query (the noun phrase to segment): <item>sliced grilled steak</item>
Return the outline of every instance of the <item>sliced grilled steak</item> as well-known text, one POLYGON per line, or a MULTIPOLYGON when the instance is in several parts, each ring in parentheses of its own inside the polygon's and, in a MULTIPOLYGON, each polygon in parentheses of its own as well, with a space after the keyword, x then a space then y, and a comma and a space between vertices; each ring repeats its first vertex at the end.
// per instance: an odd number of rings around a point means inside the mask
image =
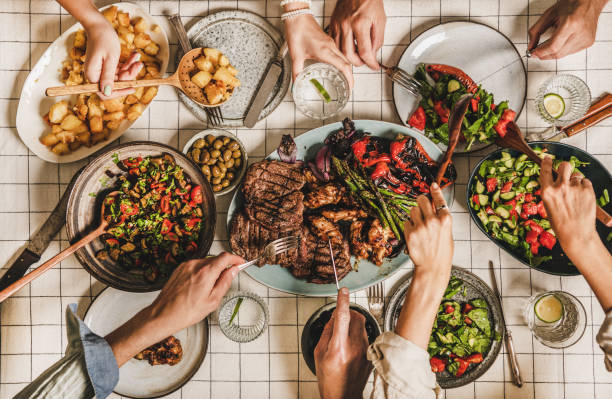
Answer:
POLYGON ((290 164, 278 161, 271 161, 265 160, 251 165, 247 171, 244 182, 243 191, 246 201, 249 202, 258 199, 268 199, 272 200, 292 193, 301 189, 305 183, 301 164, 290 164))
POLYGON ((303 195, 299 190, 290 194, 272 201, 262 201, 258 199, 248 204, 245 208, 250 219, 258 222, 263 226, 269 229, 279 230, 283 231, 292 230, 301 225, 303 220, 302 216, 304 208, 303 203, 303 195))

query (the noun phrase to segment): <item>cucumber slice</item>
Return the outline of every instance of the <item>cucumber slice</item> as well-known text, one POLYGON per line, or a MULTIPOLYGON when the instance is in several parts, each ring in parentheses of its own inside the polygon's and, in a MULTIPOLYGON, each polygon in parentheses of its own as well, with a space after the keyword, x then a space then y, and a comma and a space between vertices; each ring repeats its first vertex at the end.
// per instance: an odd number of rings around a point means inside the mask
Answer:
POLYGON ((489 222, 502 223, 502 220, 499 216, 495 215, 490 215, 488 218, 488 220, 489 222))
POLYGON ((565 109, 565 103, 562 97, 555 93, 549 93, 543 96, 543 106, 545 110, 552 118, 557 119, 561 117, 564 113, 565 109))
POLYGON ((488 204, 489 200, 488 196, 483 194, 479 194, 478 196, 479 204, 482 206, 484 206, 488 204))
POLYGON ((478 217, 484 226, 486 226, 489 221, 488 216, 485 211, 481 209, 477 214, 478 217))
POLYGON ((513 191, 508 191, 510 192, 501 193, 500 195, 501 199, 506 200, 510 200, 515 197, 516 193, 513 191))
POLYGON ((476 185, 475 189, 478 194, 482 194, 485 190, 485 187, 483 183, 478 180, 476 183, 476 185))
POLYGON ((493 194, 492 201, 493 202, 499 202, 500 194, 500 190, 498 190, 493 194))
POLYGON ((534 311, 537 318, 543 322, 548 323, 552 323, 556 322, 562 318, 564 311, 564 307, 560 300, 553 294, 552 294, 541 297, 534 306, 534 311))
POLYGON ((531 180, 526 184, 525 188, 529 191, 533 191, 535 188, 539 187, 539 182, 536 180, 531 180))
POLYGON ((527 155, 523 154, 522 153, 519 157, 518 155, 517 161, 525 161, 527 159, 527 155))
POLYGON ((499 170, 497 171, 501 173, 506 171, 507 170, 509 169, 505 166, 500 166, 496 169, 499 170))
POLYGON ((510 217, 510 213, 506 208, 499 206, 495 209, 495 213, 504 219, 508 219, 510 217))
POLYGON ((491 175, 495 175, 496 169, 495 167, 490 167, 488 171, 488 174, 491 175))
POLYGON ((512 168, 514 164, 514 160, 513 159, 509 159, 504 162, 504 166, 508 168, 512 168))
POLYGON ((505 160, 504 161, 512 158, 510 154, 511 153, 505 152, 507 151, 503 151, 502 153, 501 151, 501 160, 505 160))
POLYGON ((507 219, 505 219, 504 222, 510 229, 515 229, 516 227, 516 223, 513 219, 509 218, 507 219))
POLYGON ((312 78, 310 81, 314 86, 325 102, 327 103, 331 102, 331 97, 329 93, 317 79, 312 78))
POLYGON ((447 88, 448 93, 451 93, 459 89, 460 89, 461 85, 457 80, 452 79, 448 81, 447 88))
POLYGON ((518 237, 507 232, 502 232, 501 235, 502 239, 509 244, 514 247, 518 246, 519 242, 519 241, 518 237))
POLYGON ((526 176, 531 176, 535 173, 534 172, 533 168, 527 168, 523 171, 523 175, 526 176))

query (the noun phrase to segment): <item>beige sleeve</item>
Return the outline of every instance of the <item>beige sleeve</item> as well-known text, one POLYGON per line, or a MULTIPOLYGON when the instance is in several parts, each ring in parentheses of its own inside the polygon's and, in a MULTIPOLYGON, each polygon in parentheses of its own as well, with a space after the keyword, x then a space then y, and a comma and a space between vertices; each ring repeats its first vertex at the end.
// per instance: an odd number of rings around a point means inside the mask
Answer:
POLYGON ((438 397, 440 389, 436 382, 436 378, 429 365, 429 356, 427 352, 413 343, 392 332, 384 332, 376 340, 368 349, 367 357, 374 365, 374 386, 370 399, 397 399, 401 398, 428 399, 434 399, 438 397))
POLYGON ((606 369, 612 373, 612 310, 609 310, 606 314, 606 316, 602 325, 596 338, 598 344, 603 351, 605 356, 604 358, 606 369))

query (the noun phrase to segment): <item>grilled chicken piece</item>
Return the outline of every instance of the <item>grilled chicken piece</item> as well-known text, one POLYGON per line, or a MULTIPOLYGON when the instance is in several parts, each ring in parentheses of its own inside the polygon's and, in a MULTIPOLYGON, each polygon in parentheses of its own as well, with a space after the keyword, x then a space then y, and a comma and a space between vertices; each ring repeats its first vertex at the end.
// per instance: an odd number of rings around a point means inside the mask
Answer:
POLYGON ((309 190, 313 190, 319 187, 324 183, 318 179, 308 167, 305 167, 303 173, 306 183, 306 185, 309 190))
POLYGON ((341 209, 333 211, 327 210, 321 212, 322 215, 333 222, 344 221, 355 221, 359 219, 365 218, 369 215, 364 210, 360 209, 341 209))
POLYGON ((324 241, 330 240, 334 243, 339 243, 343 241, 343 237, 340 231, 336 225, 326 218, 322 216, 311 216, 309 220, 312 227, 312 232, 320 239, 324 241))
POLYGON ((366 259, 369 257, 369 253, 372 251, 372 247, 369 243, 365 242, 362 238, 362 230, 365 222, 361 220, 357 220, 351 223, 350 230, 350 242, 353 254, 359 259, 366 259))
POLYGON ((315 209, 327 205, 333 204, 337 204, 342 198, 345 192, 345 188, 334 183, 329 183, 325 185, 318 188, 313 191, 308 193, 304 201, 304 205, 308 208, 315 209))
POLYGON ((173 336, 171 336, 145 349, 136 355, 135 358, 139 360, 147 360, 151 366, 158 365, 168 364, 172 366, 180 362, 181 361, 183 352, 180 340, 173 336))
POLYGON ((392 246, 387 242, 394 237, 392 232, 388 227, 384 229, 379 220, 375 219, 372 223, 368 233, 368 241, 372 248, 372 252, 370 260, 378 266, 382 265, 383 259, 392 253, 392 246))

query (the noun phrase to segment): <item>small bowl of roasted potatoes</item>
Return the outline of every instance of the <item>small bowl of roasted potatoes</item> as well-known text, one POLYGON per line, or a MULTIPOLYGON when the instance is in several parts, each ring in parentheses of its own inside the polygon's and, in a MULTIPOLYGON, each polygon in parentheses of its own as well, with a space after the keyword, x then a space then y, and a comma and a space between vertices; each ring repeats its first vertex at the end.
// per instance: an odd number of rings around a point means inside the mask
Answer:
POLYGON ((248 158, 247 153, 243 145, 235 135, 227 131, 219 129, 208 129, 194 135, 186 144, 183 151, 189 159, 196 163, 212 186, 213 193, 216 195, 222 195, 228 193, 234 189, 242 179, 246 171, 248 158))
POLYGON ((202 105, 212 107, 219 106, 229 100, 236 88, 240 86, 241 82, 237 77, 238 71, 230 62, 227 56, 223 54, 220 50, 212 48, 202 48, 200 54, 193 59, 193 66, 190 73, 190 83, 193 83, 202 93, 202 97, 198 96, 198 100, 202 105))

